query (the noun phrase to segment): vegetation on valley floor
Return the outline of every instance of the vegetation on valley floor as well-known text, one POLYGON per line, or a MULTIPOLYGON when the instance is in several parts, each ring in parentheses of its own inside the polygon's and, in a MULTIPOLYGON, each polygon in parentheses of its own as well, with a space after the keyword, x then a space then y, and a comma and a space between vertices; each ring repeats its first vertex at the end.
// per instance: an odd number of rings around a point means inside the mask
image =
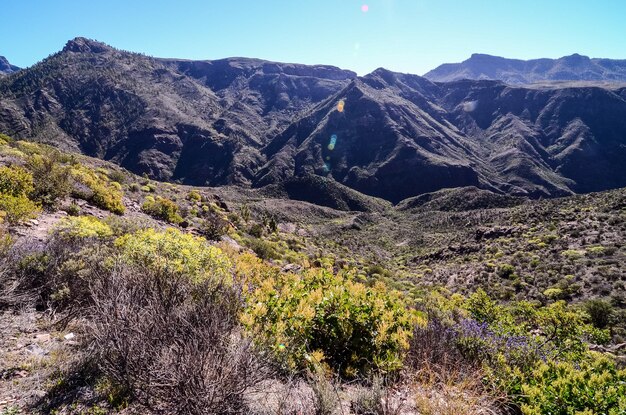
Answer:
POLYGON ((622 262, 624 192, 618 191, 559 200, 478 210, 428 212, 428 206, 389 210, 354 221, 352 214, 343 214, 301 233, 287 231, 281 214, 243 195, 231 204, 203 189, 192 189, 137 177, 111 165, 3 136, 0 142, 0 230, 0 307, 16 312, 29 306, 52 313, 59 324, 72 326, 80 336, 72 357, 52 365, 46 394, 24 409, 46 413, 98 413, 130 411, 180 413, 324 413, 387 414, 413 410, 422 413, 484 413, 488 410, 524 414, 623 414, 626 410, 626 372, 618 343, 624 341, 624 315, 622 262), (61 209, 67 213, 40 243, 29 240, 23 223, 61 209), (257 393, 272 385, 284 387, 269 404, 261 404, 257 393), (389 244, 395 235, 407 245, 389 244), (376 250, 381 257, 365 255, 366 249, 376 250), (391 391, 404 391, 402 399, 391 391))

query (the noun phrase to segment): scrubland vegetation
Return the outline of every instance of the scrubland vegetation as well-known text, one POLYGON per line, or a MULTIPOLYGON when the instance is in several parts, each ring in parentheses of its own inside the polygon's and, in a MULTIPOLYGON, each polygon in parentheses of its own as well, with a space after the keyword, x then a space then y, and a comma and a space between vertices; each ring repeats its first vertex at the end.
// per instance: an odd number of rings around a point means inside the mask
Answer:
MULTIPOLYGON (((9 318, 32 309, 46 316, 49 326, 63 334, 71 330, 78 340, 40 366, 0 359, 2 382, 13 382, 19 389, 19 370, 45 373, 45 394, 0 410, 2 414, 27 413, 343 414, 612 414, 626 414, 626 371, 620 345, 624 329, 623 304, 601 296, 578 298, 571 291, 576 278, 565 276, 535 296, 504 295, 491 284, 476 284, 472 289, 413 281, 410 287, 388 267, 375 263, 365 263, 320 249, 320 240, 281 233, 278 218, 240 203, 237 209, 201 190, 153 182, 86 158, 68 155, 41 145, 0 137, 0 306, 9 318), (31 219, 63 211, 42 241, 32 241, 24 229, 31 219)), ((542 232, 533 227, 514 240, 491 238, 480 247, 494 256, 482 256, 490 281, 525 283, 532 269, 550 274, 540 261, 532 266, 533 257, 513 263, 511 246, 537 246, 518 252, 531 255, 554 247, 564 271, 577 261, 602 257, 611 246, 596 244, 568 250, 554 230, 542 232)), ((437 266, 431 255, 428 266, 437 266)), ((456 257, 461 264, 471 261, 456 257)))

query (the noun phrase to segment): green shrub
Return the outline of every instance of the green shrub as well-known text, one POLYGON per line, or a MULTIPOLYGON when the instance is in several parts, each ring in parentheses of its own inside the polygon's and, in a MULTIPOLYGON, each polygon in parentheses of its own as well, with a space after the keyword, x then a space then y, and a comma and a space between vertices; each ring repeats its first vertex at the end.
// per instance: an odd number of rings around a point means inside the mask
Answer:
POLYGON ((264 235, 265 227, 261 224, 256 223, 251 226, 248 232, 250 235, 256 238, 260 238, 264 235))
POLYGON ((251 216, 251 212, 249 206, 246 204, 245 204, 241 206, 240 211, 240 215, 244 222, 248 222, 249 221, 251 216))
POLYGON ((270 242, 260 239, 255 238, 251 238, 245 240, 246 245, 252 250, 253 250, 258 257, 265 260, 277 260, 281 258, 281 254, 277 251, 274 244, 270 242))
POLYGON ((72 203, 64 210, 71 216, 77 216, 79 215, 81 210, 78 204, 74 201, 70 202, 72 203))
POLYGON ((121 184, 124 184, 126 180, 126 174, 119 170, 113 170, 108 173, 108 175, 109 179, 114 182, 121 184))
POLYGON ((596 414, 619 415, 626 413, 626 370, 621 370, 617 368, 614 362, 598 354, 590 353, 589 357, 578 365, 566 362, 555 362, 549 361, 539 364, 523 387, 523 403, 521 407, 522 411, 525 415, 537 415, 550 414, 554 415, 587 414, 596 414))
POLYGON ((566 297, 566 293, 561 288, 557 287, 551 287, 543 291, 543 295, 547 297, 548 299, 553 300, 558 300, 563 299, 566 297))
POLYGON ((502 318, 503 310, 501 306, 499 305, 486 294, 484 290, 478 289, 475 293, 470 296, 467 301, 466 306, 472 318, 479 322, 492 323, 497 321, 502 318))
POLYGON ((141 209, 146 213, 158 219, 164 220, 173 224, 180 224, 183 220, 179 213, 179 208, 176 203, 168 199, 158 196, 154 198, 150 196, 145 199, 141 209))
POLYGON ((580 258, 584 255, 584 251, 569 249, 568 250, 562 251, 561 254, 562 256, 567 258, 574 259, 580 258))
POLYGON ((202 200, 202 196, 201 195, 198 191, 194 190, 191 190, 187 195, 187 199, 190 201, 195 202, 199 202, 202 200))
POLYGON ((515 267, 509 264, 503 264, 498 267, 498 269, 497 273, 499 277, 504 279, 508 279, 514 276, 515 272, 515 267))
POLYGON ((325 270, 309 270, 302 275, 280 274, 273 278, 265 275, 246 300, 249 305, 242 319, 245 325, 261 339, 266 339, 279 357, 284 356, 285 364, 291 369, 299 369, 311 364, 324 364, 347 378, 379 371, 387 372, 399 369, 416 320, 415 315, 409 311, 397 292, 387 290, 381 282, 370 288, 352 281, 349 276, 337 275, 325 270))
POLYGON ((186 274, 194 281, 203 281, 209 279, 227 281, 231 278, 232 262, 224 255, 220 249, 209 245, 204 239, 184 233, 172 228, 162 232, 150 228, 131 234, 123 235, 115 241, 115 245, 120 249, 123 258, 140 266, 166 273, 186 274))
POLYGON ((203 236, 210 240, 218 240, 224 235, 228 232, 229 227, 229 223, 224 219, 220 216, 216 215, 210 215, 203 220, 201 225, 199 231, 203 236))
POLYGON ((66 197, 71 193, 70 172, 68 167, 62 166, 51 158, 35 154, 29 159, 28 166, 32 173, 34 181, 34 188, 31 193, 31 197, 46 207, 51 207, 55 206, 58 200, 66 197))
POLYGON ((614 312, 613 308, 609 302, 603 300, 597 299, 587 301, 584 305, 584 309, 589 316, 593 326, 600 329, 604 329, 608 327, 611 321, 614 312))
POLYGON ((589 247, 585 250, 587 251, 587 255, 593 257, 598 257, 606 254, 606 248, 602 246, 591 246, 593 247, 589 247))

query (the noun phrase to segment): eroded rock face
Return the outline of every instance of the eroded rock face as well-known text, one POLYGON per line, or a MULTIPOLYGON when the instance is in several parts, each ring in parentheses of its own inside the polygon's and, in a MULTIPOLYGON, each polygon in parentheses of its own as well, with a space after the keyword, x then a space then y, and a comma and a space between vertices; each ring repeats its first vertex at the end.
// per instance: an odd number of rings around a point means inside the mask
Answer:
MULTIPOLYGON (((0 130, 20 138, 35 139, 116 162, 130 170, 159 179, 198 185, 277 186, 295 197, 349 205, 354 198, 333 183, 393 202, 442 189, 471 186, 514 196, 549 197, 626 186, 626 88, 554 85, 538 87, 513 87, 497 81, 463 81, 435 83, 418 76, 391 72, 381 68, 364 77, 335 67, 287 64, 240 58, 205 61, 158 59, 118 50, 95 41, 77 37, 56 55, 0 81, 0 130), (298 186, 324 193, 314 197, 303 195, 298 186), (323 183, 309 179, 323 176, 323 183)), ((569 62, 583 67, 588 61, 574 57, 569 62)))

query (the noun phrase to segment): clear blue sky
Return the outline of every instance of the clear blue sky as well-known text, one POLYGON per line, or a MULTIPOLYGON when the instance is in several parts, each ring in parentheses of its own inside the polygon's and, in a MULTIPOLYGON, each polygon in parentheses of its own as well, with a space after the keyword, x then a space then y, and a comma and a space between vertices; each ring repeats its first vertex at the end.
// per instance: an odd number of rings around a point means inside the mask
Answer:
POLYGON ((117 47, 156 56, 195 59, 214 59, 235 56, 255 57, 286 62, 331 64, 365 74, 380 66, 397 71, 421 74, 445 62, 462 61, 475 52, 518 58, 559 57, 577 52, 588 56, 626 59, 626 0, 289 0, 54 0, 0 0, 0 53, 20 67, 28 66, 61 49, 67 40, 79 36, 96 39, 117 47), (370 7, 365 13, 361 8, 365 3, 370 7))

